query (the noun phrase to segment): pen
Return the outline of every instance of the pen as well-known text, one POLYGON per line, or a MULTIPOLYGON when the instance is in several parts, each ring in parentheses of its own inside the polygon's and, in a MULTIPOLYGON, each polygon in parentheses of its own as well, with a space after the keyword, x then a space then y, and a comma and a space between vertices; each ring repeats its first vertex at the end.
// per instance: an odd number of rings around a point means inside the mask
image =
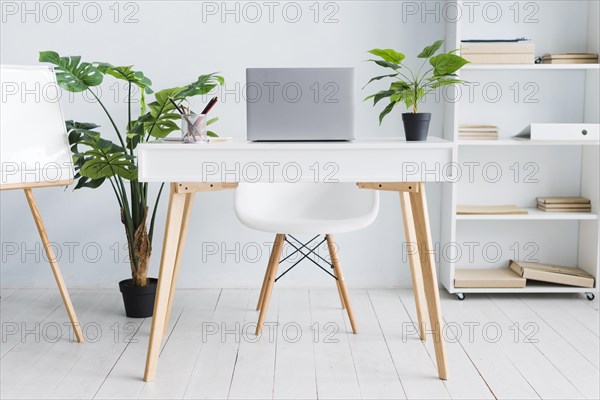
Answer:
POLYGON ((207 114, 213 107, 216 103, 218 99, 217 97, 213 97, 202 111, 201 114, 207 114))

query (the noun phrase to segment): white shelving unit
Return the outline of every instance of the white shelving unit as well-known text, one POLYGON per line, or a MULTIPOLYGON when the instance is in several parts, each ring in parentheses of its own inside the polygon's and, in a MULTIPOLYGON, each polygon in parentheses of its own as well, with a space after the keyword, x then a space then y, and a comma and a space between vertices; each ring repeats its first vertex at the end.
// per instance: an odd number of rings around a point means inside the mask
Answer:
MULTIPOLYGON (((599 264, 600 143, 576 141, 533 141, 511 138, 530 123, 599 123, 600 68, 598 64, 569 65, 470 65, 460 71, 461 78, 469 82, 469 87, 450 88, 446 95, 444 122, 444 138, 456 144, 453 158, 459 168, 454 182, 443 185, 440 272, 441 282, 447 290, 462 299, 466 293, 587 293, 590 297, 598 291, 599 264), (596 277, 596 286, 592 289, 531 282, 524 288, 455 288, 454 283, 455 269, 496 268, 507 267, 510 259, 545 262, 580 267, 596 277), (544 212, 535 208, 538 196, 584 196, 592 200, 592 213, 544 212), (514 204, 528 210, 528 215, 456 215, 456 205, 514 204), (458 125, 463 124, 492 124, 500 127, 500 140, 458 141, 458 125)), ((501 18, 492 20, 481 12, 466 16, 467 7, 460 1, 453 1, 448 8, 460 10, 463 17, 446 21, 446 49, 460 48, 461 39, 483 39, 525 37, 532 39, 536 47, 536 54, 585 51, 599 53, 599 2, 594 0, 534 1, 536 7, 528 6, 528 18, 523 17, 525 2, 493 2, 493 8, 502 7, 501 18), (572 21, 582 21, 574 26, 572 21)), ((485 1, 478 3, 480 11, 486 7, 485 1)))

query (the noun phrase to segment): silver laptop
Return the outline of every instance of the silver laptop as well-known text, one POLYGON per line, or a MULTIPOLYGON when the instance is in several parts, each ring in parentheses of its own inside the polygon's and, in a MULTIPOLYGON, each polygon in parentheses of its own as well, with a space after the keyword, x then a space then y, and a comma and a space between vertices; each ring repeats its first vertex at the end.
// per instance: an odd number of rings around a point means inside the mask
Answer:
POLYGON ((354 68, 247 68, 246 73, 247 139, 251 141, 349 141, 354 139, 354 68))

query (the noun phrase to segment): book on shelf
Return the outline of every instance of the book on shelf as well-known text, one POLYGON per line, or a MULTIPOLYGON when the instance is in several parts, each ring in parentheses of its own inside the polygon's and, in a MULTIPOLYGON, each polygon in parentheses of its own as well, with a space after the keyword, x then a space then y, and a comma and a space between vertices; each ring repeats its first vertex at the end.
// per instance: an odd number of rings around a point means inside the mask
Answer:
POLYGON ((496 136, 475 136, 463 135, 459 135, 459 139, 462 140, 490 140, 490 141, 494 140, 498 140, 498 137, 496 136))
POLYGON ((561 209, 586 210, 590 210, 591 208, 591 204, 547 204, 539 203, 538 201, 538 207, 541 208, 550 210, 553 209, 561 209))
POLYGON ((459 125, 458 135, 459 139, 472 140, 494 140, 498 138, 498 127, 491 125, 459 125))
POLYGON ((461 53, 462 57, 471 63, 476 64, 535 64, 535 57, 533 53, 512 53, 508 54, 488 53, 461 53))
POLYGON ((589 204, 591 203, 590 199, 584 197, 572 196, 550 196, 548 197, 538 197, 537 200, 538 203, 549 205, 554 204, 589 204))
POLYGON ((508 268, 488 268, 484 269, 456 269, 454 286, 457 288, 523 288, 526 284, 526 279, 520 276, 510 269, 508 268))
POLYGON ((505 42, 463 42, 461 44, 461 54, 533 54, 535 51, 535 47, 533 41, 505 42))
POLYGON ((598 64, 598 54, 592 53, 561 53, 559 54, 546 54, 541 57, 541 63, 544 64, 598 64))
POLYGON ((537 208, 546 212, 591 212, 591 202, 589 199, 582 197, 537 197, 537 208))
POLYGON ((503 215, 524 215, 529 214, 527 210, 520 208, 515 205, 495 205, 489 206, 457 205, 457 209, 456 213, 459 215, 494 215, 498 214, 503 215))
POLYGON ((594 288, 595 279, 591 274, 577 267, 569 267, 549 264, 515 261, 511 260, 509 268, 523 278, 532 280, 578 287, 590 288, 594 288))
POLYGON ((535 61, 535 48, 534 44, 531 40, 521 39, 516 39, 512 40, 470 40, 461 42, 461 56, 471 63, 478 64, 533 64, 535 61))
POLYGON ((538 206, 537 208, 542 211, 547 212, 586 212, 591 213, 591 208, 585 208, 587 209, 579 208, 581 209, 573 208, 549 208, 538 206))

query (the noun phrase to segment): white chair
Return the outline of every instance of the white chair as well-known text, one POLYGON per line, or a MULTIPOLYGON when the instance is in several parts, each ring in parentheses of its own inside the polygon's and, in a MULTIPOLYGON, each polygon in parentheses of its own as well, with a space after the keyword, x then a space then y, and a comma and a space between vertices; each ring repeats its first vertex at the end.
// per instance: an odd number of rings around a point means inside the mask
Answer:
POLYGON ((364 228, 371 224, 377 216, 379 205, 378 191, 372 190, 362 190, 352 183, 240 183, 234 194, 234 206, 236 214, 243 224, 254 229, 276 234, 257 306, 260 311, 256 334, 260 334, 269 303, 274 283, 277 279, 278 264, 297 252, 303 255, 299 260, 278 277, 281 277, 305 258, 313 262, 330 275, 336 279, 342 307, 346 309, 354 333, 358 333, 339 261, 337 257, 332 234, 354 231, 364 228), (315 251, 326 240, 332 263, 318 255, 315 251), (284 241, 296 249, 282 261, 280 258, 284 241), (333 268, 333 274, 320 266, 318 262, 308 256, 312 253, 333 268), (293 236, 295 234, 318 234, 306 243, 302 243, 293 236), (313 241, 322 234, 326 236, 316 246, 313 241), (290 241, 288 236, 295 241, 290 241))

